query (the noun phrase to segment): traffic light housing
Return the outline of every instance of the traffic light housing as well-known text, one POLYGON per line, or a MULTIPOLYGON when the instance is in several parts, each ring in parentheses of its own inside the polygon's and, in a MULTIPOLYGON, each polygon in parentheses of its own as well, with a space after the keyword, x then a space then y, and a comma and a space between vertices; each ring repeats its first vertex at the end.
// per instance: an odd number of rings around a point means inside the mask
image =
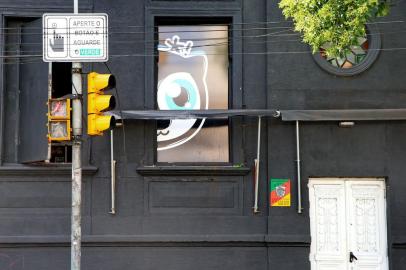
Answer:
POLYGON ((48 141, 50 142, 71 141, 71 110, 70 99, 58 98, 56 99, 48 99, 48 111, 47 115, 48 117, 48 124, 47 122, 48 130, 48 141))
POLYGON ((88 108, 88 120, 87 131, 88 135, 103 135, 103 131, 109 129, 114 128, 115 124, 115 118, 109 115, 105 115, 102 113, 114 109, 116 104, 114 95, 105 95, 104 92, 105 91, 115 87, 115 77, 111 74, 99 74, 95 72, 88 73, 88 94, 87 98, 88 108))

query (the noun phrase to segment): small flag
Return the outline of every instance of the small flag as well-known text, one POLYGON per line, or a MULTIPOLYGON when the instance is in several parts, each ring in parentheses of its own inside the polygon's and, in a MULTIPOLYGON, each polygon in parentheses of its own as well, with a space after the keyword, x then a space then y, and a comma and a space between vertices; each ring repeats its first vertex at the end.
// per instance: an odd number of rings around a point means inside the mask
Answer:
POLYGON ((271 179, 270 184, 270 203, 272 207, 290 207, 291 205, 291 180, 289 179, 271 179))

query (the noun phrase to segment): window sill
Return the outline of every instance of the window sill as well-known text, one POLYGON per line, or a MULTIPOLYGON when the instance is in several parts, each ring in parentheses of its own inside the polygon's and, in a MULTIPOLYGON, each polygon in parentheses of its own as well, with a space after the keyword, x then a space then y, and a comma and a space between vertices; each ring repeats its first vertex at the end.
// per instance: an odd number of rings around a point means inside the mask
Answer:
MULTIPOLYGON (((29 166, 31 165, 13 164, 9 164, 0 166, 0 176, 18 176, 22 175, 27 176, 67 176, 72 174, 72 169, 71 164, 55 164, 39 165, 35 165, 29 166)), ((82 175, 94 175, 98 170, 98 168, 94 166, 84 166, 82 169, 82 175)))
POLYGON ((246 175, 250 172, 250 168, 246 167, 222 166, 184 166, 175 165, 171 166, 146 166, 138 167, 137 170, 138 173, 144 176, 205 176, 241 176, 246 175))

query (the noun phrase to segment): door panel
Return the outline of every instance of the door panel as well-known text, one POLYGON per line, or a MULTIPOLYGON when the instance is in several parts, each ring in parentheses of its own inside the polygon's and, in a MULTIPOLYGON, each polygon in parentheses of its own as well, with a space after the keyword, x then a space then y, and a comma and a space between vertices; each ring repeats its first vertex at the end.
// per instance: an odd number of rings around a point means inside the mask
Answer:
POLYGON ((348 246, 350 252, 351 250, 358 259, 354 263, 353 269, 386 269, 386 252, 387 248, 386 243, 386 226, 385 203, 384 193, 385 189, 383 181, 347 181, 346 185, 348 209, 348 246))
POLYGON ((311 237, 312 241, 310 258, 312 269, 352 269, 356 270, 369 269, 387 270, 387 257, 385 199, 385 188, 384 181, 374 181, 346 179, 310 179, 309 186, 311 237), (355 256, 350 263, 350 251, 355 256))
POLYGON ((341 222, 345 219, 345 187, 343 182, 330 182, 327 184, 324 182, 315 182, 310 186, 309 195, 311 198, 310 210, 312 243, 311 249, 312 265, 312 269, 346 269, 346 237, 345 222, 341 222))

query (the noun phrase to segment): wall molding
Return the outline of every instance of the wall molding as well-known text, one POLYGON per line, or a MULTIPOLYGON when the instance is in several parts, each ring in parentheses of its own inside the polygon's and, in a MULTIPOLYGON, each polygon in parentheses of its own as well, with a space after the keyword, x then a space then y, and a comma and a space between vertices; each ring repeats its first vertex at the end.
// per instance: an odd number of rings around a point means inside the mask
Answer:
MULTIPOLYGON (((31 166, 18 164, 14 164, 12 165, 8 165, 0 166, 0 176, 48 176, 48 178, 42 178, 46 181, 55 181, 55 177, 50 180, 46 180, 51 176, 68 176, 72 174, 71 164, 66 164, 60 165, 52 164, 40 166, 40 165, 31 166)), ((98 170, 98 167, 92 166, 83 166, 82 171, 83 175, 95 175, 98 170)), ((20 178, 22 179, 16 179, 16 181, 39 181, 36 179, 20 178)), ((0 178, 0 181, 9 181, 9 179, 0 178)))
MULTIPOLYGON (((84 235, 82 238, 82 246, 93 247, 98 247, 121 246, 125 247, 142 246, 231 246, 236 247, 241 246, 268 247, 309 247, 310 243, 298 241, 292 242, 288 240, 283 242, 275 241, 263 234, 240 234, 218 235, 153 235, 84 235)), ((70 246, 70 236, 66 235, 43 236, 37 235, 31 236, 0 236, 0 247, 53 246, 70 246)))
POLYGON ((144 176, 241 176, 246 175, 250 172, 250 168, 246 167, 220 166, 179 166, 146 166, 138 167, 137 170, 138 173, 144 176))

